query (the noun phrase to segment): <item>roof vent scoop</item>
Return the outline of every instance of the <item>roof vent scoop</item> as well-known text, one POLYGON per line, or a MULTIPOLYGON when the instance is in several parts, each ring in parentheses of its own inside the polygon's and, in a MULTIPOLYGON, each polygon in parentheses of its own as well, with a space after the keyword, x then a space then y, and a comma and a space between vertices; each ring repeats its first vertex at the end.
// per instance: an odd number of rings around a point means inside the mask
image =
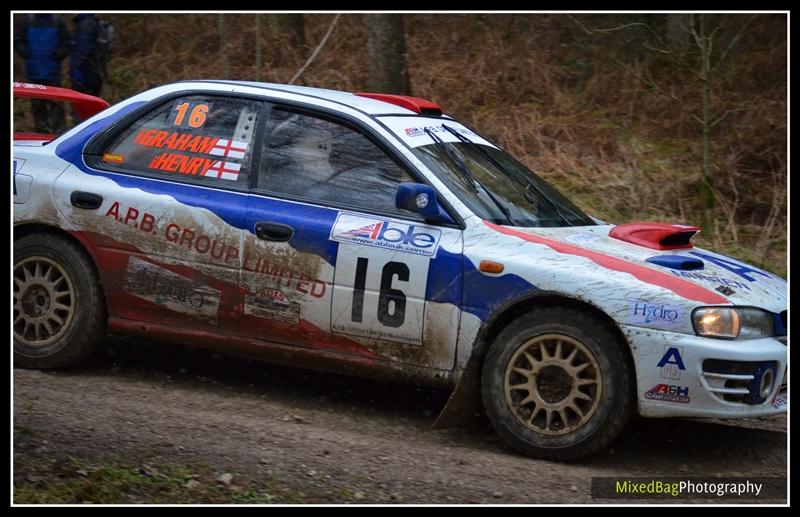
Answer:
POLYGON ((610 232, 608 236, 627 242, 652 249, 661 250, 691 249, 693 246, 690 241, 695 234, 699 233, 701 229, 695 226, 648 222, 633 222, 615 226, 610 232))
POLYGON ((437 104, 428 100, 415 97, 400 95, 373 93, 366 93, 360 92, 355 95, 389 103, 408 109, 422 115, 438 116, 442 115, 442 108, 437 104))

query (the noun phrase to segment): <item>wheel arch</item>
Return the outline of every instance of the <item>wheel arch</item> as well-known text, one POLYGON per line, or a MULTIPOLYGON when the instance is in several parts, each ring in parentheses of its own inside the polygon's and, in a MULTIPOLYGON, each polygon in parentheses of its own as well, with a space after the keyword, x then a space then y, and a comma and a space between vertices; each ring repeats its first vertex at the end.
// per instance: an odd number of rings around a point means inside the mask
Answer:
MULTIPOLYGON (((561 307, 580 311, 591 316, 604 326, 618 339, 627 362, 626 367, 630 369, 631 374, 636 378, 636 368, 629 342, 620 328, 613 319, 600 308, 588 302, 558 292, 548 291, 539 291, 523 298, 512 301, 497 310, 481 328, 476 339, 469 359, 450 397, 434 423, 435 428, 455 427, 469 424, 475 421, 474 415, 483 411, 480 393, 480 381, 484 360, 491 345, 503 329, 518 317, 538 308, 561 307)), ((635 403, 636 393, 635 384, 629 395, 635 403)))
POLYGON ((597 306, 585 301, 556 292, 545 291, 532 294, 525 298, 511 302, 496 312, 483 327, 476 340, 476 344, 473 350, 473 354, 477 353, 481 362, 488 351, 489 346, 508 324, 516 318, 535 309, 543 307, 557 307, 577 310, 593 317, 605 326, 619 339, 620 343, 625 344, 625 351, 631 367, 635 368, 629 342, 620 328, 612 318, 597 306))

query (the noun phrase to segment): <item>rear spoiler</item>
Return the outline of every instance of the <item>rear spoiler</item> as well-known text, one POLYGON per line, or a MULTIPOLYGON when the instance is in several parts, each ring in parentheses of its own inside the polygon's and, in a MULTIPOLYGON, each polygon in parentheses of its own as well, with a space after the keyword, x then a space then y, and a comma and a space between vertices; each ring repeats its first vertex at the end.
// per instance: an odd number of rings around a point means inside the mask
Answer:
POLYGON ((13 141, 48 141, 53 139, 55 137, 52 135, 43 133, 25 132, 15 132, 13 136, 13 141))
MULTIPOLYGON (((37 84, 13 82, 14 93, 14 97, 18 97, 57 101, 62 101, 69 102, 74 110, 81 119, 86 119, 102 111, 110 106, 108 102, 101 98, 81 93, 65 88, 37 84)), ((23 140, 28 139, 24 133, 19 133, 14 135, 14 140, 23 140)), ((42 139, 52 139, 53 135, 36 135, 46 137, 42 139)))

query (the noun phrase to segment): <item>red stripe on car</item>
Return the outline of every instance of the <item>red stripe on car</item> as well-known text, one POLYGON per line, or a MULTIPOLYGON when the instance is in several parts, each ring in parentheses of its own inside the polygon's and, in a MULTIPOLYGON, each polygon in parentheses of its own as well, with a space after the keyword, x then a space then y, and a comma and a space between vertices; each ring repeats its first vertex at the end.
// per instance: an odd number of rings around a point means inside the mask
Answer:
POLYGON ((667 289, 684 298, 710 304, 729 304, 728 300, 720 295, 692 283, 652 269, 620 259, 589 250, 545 238, 484 221, 488 227, 500 233, 513 236, 531 242, 548 246, 556 252, 584 257, 607 269, 627 273, 632 275, 641 281, 667 289))

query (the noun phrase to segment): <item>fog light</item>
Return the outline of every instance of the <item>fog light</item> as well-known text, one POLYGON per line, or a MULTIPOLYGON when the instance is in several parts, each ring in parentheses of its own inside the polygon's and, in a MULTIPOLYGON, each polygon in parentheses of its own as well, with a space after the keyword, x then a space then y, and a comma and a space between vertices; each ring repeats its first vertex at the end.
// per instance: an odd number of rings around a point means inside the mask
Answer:
POLYGON ((762 399, 766 399, 772 391, 774 384, 775 375, 772 369, 768 369, 763 372, 760 382, 759 389, 759 394, 762 399))

